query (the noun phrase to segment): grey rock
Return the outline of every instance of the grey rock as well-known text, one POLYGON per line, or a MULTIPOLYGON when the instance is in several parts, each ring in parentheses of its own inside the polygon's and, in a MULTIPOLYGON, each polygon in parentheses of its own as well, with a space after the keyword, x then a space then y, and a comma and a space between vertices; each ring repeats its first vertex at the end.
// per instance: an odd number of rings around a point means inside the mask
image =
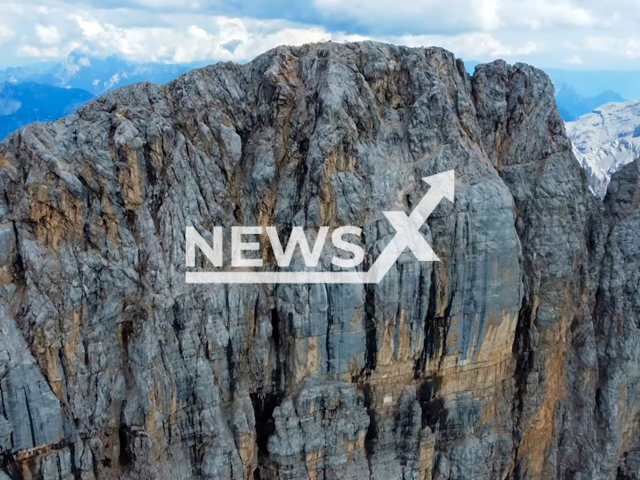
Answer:
MULTIPOLYGON (((27 126, 0 144, 0 382, 0 443, 9 473, 27 470, 34 478, 215 479, 260 478, 484 479, 493 478, 609 478, 617 474, 638 477, 638 376, 639 242, 638 161, 615 174, 604 205, 592 196, 555 106, 552 86, 545 74, 527 65, 498 62, 479 66, 471 77, 451 53, 437 48, 409 48, 365 42, 279 47, 244 65, 220 64, 191 72, 166 85, 138 84, 112 92, 57 123, 27 126), (407 250, 378 285, 193 285, 185 283, 184 228, 192 225, 209 240, 212 226, 276 225, 284 239, 292 227, 359 226, 367 269, 395 233, 382 211, 411 211, 429 189, 421 178, 450 169, 456 170, 456 203, 441 202, 422 230, 442 262, 420 264, 407 250)), ((334 249, 326 247, 317 269, 330 270, 334 249)), ((294 271, 305 266, 297 253, 290 267, 294 271)), ((276 266, 266 254, 266 270, 276 266)), ((199 269, 210 267, 198 256, 199 269)))

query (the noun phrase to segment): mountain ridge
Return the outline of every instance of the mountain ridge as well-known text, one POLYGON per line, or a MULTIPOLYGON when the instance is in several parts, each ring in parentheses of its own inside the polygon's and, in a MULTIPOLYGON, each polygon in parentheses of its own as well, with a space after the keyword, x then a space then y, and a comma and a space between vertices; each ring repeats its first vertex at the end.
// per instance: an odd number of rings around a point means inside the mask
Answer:
POLYGON ((24 67, 10 68, 0 71, 0 82, 15 83, 33 82, 63 88, 77 88, 88 91, 95 95, 101 95, 114 88, 144 81, 150 81, 160 84, 165 83, 202 64, 167 64, 150 62, 146 63, 130 62, 114 55, 102 58, 90 56, 78 51, 73 51, 63 61, 52 64, 48 62, 24 67))
POLYGON ((622 102, 626 100, 617 93, 611 90, 604 91, 596 96, 590 97, 586 97, 579 95, 573 87, 565 84, 561 84, 556 87, 555 99, 561 116, 565 122, 573 121, 586 114, 605 104, 613 102, 622 102))
POLYGON ((73 112, 77 107, 94 98, 92 94, 81 89, 59 88, 32 82, 13 84, 8 83, 0 84, 0 103, 7 106, 4 112, 0 112, 0 140, 4 139, 11 132, 30 123, 37 122, 55 121, 73 112))

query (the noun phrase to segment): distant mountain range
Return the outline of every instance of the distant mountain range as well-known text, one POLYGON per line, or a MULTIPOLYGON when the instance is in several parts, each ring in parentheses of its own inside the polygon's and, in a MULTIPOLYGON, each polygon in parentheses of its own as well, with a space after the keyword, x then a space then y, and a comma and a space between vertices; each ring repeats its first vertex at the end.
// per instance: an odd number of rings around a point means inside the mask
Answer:
POLYGON ((605 91, 595 96, 589 97, 585 97, 578 94, 572 86, 565 84, 556 85, 555 99, 561 117, 566 121, 572 121, 577 119, 581 116, 591 112, 598 107, 604 104, 612 102, 623 102, 625 99, 619 94, 611 90, 605 91))
POLYGON ((31 82, 63 88, 75 88, 85 90, 97 96, 115 88, 129 84, 147 81, 159 84, 165 83, 194 68, 202 65, 198 64, 177 65, 153 63, 131 63, 114 56, 103 58, 88 57, 78 52, 74 52, 63 61, 57 64, 45 63, 22 67, 12 67, 0 72, 0 83, 16 83, 31 82))
POLYGON ((122 86, 139 82, 148 81, 158 84, 165 83, 200 65, 173 65, 153 63, 139 64, 131 63, 114 56, 101 59, 87 57, 75 51, 62 62, 56 64, 44 63, 21 67, 13 67, 0 71, 0 140, 13 131, 34 121, 51 121, 56 120, 72 112, 82 104, 95 97, 122 86))
POLYGON ((56 120, 72 112, 84 103, 94 98, 93 94, 84 90, 71 88, 62 88, 30 82, 16 84, 6 83, 0 85, 0 140, 4 139, 11 132, 30 123, 38 121, 51 121, 56 120))
POLYGON ((584 115, 575 121, 566 124, 567 132, 574 146, 574 153, 587 173, 590 185, 595 194, 600 198, 604 197, 612 174, 640 156, 640 99, 617 103, 608 103, 597 108, 591 113, 584 115))
POLYGON ((640 71, 601 71, 579 70, 569 70, 549 68, 543 68, 556 87, 563 85, 568 85, 572 87, 578 95, 585 97, 595 97, 599 95, 603 92, 612 91, 616 92, 622 97, 626 99, 635 99, 640 98, 640 71))

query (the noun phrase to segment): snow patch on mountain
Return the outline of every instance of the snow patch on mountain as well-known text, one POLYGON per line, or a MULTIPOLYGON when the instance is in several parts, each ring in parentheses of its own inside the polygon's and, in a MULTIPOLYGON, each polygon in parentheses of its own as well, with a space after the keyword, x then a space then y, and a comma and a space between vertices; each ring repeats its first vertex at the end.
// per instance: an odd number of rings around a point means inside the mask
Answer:
POLYGON ((601 198, 605 196, 611 175, 640 156, 640 100, 631 100, 624 102, 611 102, 597 108, 592 112, 582 116, 575 121, 566 123, 567 133, 573 144, 575 156, 586 171, 590 185, 595 195, 601 198))

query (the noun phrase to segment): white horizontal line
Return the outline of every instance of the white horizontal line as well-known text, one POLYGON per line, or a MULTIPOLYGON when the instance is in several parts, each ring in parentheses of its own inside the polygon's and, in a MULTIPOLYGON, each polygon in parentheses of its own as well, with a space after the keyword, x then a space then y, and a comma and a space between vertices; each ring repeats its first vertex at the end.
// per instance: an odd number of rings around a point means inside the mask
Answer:
POLYGON ((375 281, 371 281, 369 272, 258 272, 247 271, 243 272, 186 272, 186 283, 193 284, 221 283, 238 284, 248 284, 252 283, 259 284, 312 284, 316 283, 331 284, 354 284, 375 283, 375 281))

